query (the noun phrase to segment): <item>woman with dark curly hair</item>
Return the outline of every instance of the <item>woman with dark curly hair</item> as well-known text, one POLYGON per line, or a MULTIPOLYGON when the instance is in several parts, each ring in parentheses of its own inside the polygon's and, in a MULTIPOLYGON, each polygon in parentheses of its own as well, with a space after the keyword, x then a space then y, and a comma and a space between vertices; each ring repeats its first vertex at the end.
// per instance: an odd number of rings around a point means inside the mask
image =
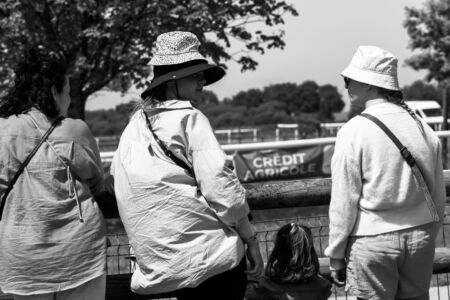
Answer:
POLYGON ((4 293, 14 294, 14 299, 105 299, 105 261, 106 251, 104 218, 92 196, 103 190, 103 173, 98 148, 90 131, 83 121, 65 118, 70 104, 70 88, 66 65, 54 55, 48 53, 41 48, 31 48, 25 54, 24 58, 16 68, 14 85, 0 103, 0 198, 0 287, 4 293))
POLYGON ((319 262, 317 254, 314 248, 311 231, 308 227, 294 223, 290 223, 281 227, 277 234, 274 248, 266 265, 265 274, 261 279, 258 286, 249 291, 248 300, 280 300, 289 299, 293 300, 297 299, 320 300, 328 299, 331 293, 331 286, 330 282, 319 274, 319 262))

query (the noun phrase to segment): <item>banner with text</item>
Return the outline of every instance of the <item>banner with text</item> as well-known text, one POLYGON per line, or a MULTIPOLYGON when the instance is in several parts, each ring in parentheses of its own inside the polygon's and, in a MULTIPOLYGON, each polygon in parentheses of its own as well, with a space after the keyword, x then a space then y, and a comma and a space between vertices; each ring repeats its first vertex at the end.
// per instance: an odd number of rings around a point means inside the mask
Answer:
POLYGON ((234 160, 238 177, 241 182, 250 182, 274 180, 321 177, 329 177, 331 173, 330 167, 331 159, 334 149, 334 145, 318 145, 304 147, 284 149, 260 150, 252 151, 238 152, 234 154, 234 160))

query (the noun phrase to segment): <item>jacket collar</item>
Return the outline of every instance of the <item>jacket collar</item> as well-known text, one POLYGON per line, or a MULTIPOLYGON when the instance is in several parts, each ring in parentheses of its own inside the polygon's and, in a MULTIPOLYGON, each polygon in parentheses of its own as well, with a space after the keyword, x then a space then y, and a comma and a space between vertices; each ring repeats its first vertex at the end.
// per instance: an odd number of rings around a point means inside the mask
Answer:
POLYGON ((378 102, 374 102, 362 112, 367 113, 392 113, 405 112, 405 110, 400 106, 396 104, 385 101, 382 101, 378 102))
POLYGON ((165 109, 169 110, 174 109, 180 109, 193 108, 192 103, 191 105, 190 101, 182 100, 165 100, 167 101, 158 102, 147 107, 154 109, 154 108, 159 109, 165 109))
MULTIPOLYGON (((51 120, 42 112, 38 109, 34 107, 33 108, 32 107, 28 113, 27 112, 28 117, 31 117, 38 125, 42 125, 43 127, 48 126, 49 123, 51 123, 51 120)), ((33 126, 34 128, 34 125, 33 126)))

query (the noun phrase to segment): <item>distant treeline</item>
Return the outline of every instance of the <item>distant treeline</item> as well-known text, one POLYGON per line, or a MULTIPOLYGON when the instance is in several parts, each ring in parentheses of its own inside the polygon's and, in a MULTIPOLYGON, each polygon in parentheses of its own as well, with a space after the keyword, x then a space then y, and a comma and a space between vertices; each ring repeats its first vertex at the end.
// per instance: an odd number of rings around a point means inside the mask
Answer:
MULTIPOLYGON (((257 127, 274 127, 279 123, 297 123, 301 132, 311 132, 316 131, 320 123, 334 121, 333 114, 341 111, 345 105, 340 94, 335 86, 328 84, 320 86, 315 81, 306 81, 300 84, 292 83, 275 84, 259 89, 250 89, 246 91, 242 91, 230 98, 225 98, 221 102, 213 92, 205 90, 201 101, 195 105, 208 117, 214 129, 257 127)), ((95 136, 105 136, 120 135, 125 127, 134 108, 137 103, 132 102, 124 104, 120 104, 113 109, 90 111, 86 111, 86 120, 95 136)), ((419 81, 403 88, 406 99, 424 100, 433 99, 441 102, 441 92, 436 86, 419 81)))
MULTIPOLYGON (((315 130, 320 122, 333 121, 333 113, 341 111, 345 104, 336 87, 329 84, 320 86, 313 81, 306 81, 301 84, 290 83, 274 84, 261 89, 252 89, 240 92, 234 96, 220 101, 215 93, 205 90, 201 101, 195 105, 208 117, 214 129, 262 126, 274 126, 278 123, 300 123, 300 130, 315 130)), ((101 136, 120 135, 127 123, 130 114, 137 103, 128 103, 119 105, 115 109, 91 111, 86 111, 86 121, 90 126, 95 136, 101 136)))

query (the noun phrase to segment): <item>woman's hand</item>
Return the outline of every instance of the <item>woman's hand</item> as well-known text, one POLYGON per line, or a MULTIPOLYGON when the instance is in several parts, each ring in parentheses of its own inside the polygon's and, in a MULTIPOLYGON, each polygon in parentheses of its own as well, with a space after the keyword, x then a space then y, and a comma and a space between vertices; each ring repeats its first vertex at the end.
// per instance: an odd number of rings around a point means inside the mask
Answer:
POLYGON ((346 279, 346 264, 345 259, 336 259, 330 258, 330 263, 331 271, 330 276, 332 280, 332 281, 336 286, 341 287, 345 285, 346 279))
POLYGON ((254 277, 255 278, 259 280, 263 272, 264 266, 261 254, 260 252, 258 240, 257 240, 256 237, 249 239, 246 241, 247 249, 246 255, 249 262, 250 263, 246 272, 248 276, 254 277))

